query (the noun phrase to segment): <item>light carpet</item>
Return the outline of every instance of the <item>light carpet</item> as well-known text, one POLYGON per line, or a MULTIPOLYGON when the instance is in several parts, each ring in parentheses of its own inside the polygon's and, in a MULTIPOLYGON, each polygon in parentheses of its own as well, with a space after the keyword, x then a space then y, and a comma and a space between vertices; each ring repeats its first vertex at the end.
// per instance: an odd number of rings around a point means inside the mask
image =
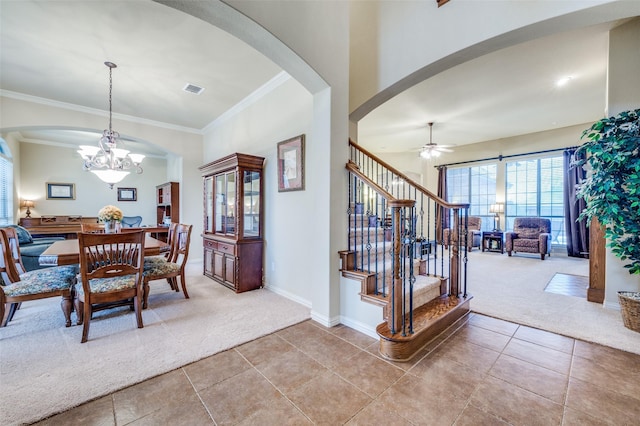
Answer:
POLYGON ((471 301, 471 309, 475 312, 587 341, 601 344, 626 351, 640 354, 640 333, 625 328, 620 311, 605 308, 600 304, 589 302, 583 298, 554 294, 543 290, 555 273, 560 273, 589 276, 589 261, 554 253, 542 261, 538 255, 516 254, 510 257, 496 253, 476 251, 469 253, 469 291, 474 297, 471 301))
POLYGON ((264 289, 238 294, 201 275, 201 266, 189 268, 187 280, 190 299, 170 290, 166 281, 153 281, 148 309, 143 311, 144 329, 136 328, 135 315, 125 307, 96 313, 91 323, 88 343, 81 344, 82 325, 65 328, 59 297, 24 303, 8 327, 0 329, 0 423, 7 425, 30 423, 109 393, 300 322, 310 317, 310 309, 264 289))

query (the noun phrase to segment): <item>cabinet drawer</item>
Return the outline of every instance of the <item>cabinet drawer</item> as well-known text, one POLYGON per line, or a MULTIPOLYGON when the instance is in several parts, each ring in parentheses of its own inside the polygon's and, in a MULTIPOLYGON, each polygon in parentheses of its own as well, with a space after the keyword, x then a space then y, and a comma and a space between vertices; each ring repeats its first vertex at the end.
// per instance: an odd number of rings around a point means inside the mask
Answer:
POLYGON ((217 242, 205 239, 203 241, 204 248, 216 250, 218 248, 218 244, 217 242))
POLYGON ((217 245, 217 250, 224 253, 228 254, 235 255, 235 245, 226 243, 218 242, 217 245))

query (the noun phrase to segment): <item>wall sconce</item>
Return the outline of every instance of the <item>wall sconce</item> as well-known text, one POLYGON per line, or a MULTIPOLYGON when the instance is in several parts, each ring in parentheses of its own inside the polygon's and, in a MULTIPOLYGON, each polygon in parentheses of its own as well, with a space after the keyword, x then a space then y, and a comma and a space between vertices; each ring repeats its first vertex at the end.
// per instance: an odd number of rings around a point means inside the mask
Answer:
POLYGON ((490 205, 490 210, 489 208, 490 213, 495 213, 494 220, 494 231, 501 231, 500 226, 500 214, 504 213, 504 207, 505 207, 504 203, 496 203, 490 205))
POLYGON ((26 207, 27 208, 26 213, 26 218, 30 218, 31 217, 31 213, 30 208, 35 207, 35 205, 34 201, 30 200, 22 200, 20 206, 22 208, 26 207))

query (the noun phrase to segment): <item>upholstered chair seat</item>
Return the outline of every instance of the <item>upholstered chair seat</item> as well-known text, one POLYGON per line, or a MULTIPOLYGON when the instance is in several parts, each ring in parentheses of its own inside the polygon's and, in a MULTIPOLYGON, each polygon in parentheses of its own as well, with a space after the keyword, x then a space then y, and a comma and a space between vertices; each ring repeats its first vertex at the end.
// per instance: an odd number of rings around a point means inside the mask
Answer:
MULTIPOLYGON (((128 275, 126 276, 120 276, 109 278, 100 278, 89 280, 89 285, 92 293, 96 294, 116 291, 120 291, 128 289, 135 289, 136 283, 136 275, 128 275)), ((76 285, 76 293, 79 298, 84 298, 84 290, 81 283, 76 285)))
POLYGON ((11 297, 29 295, 52 293, 56 293, 62 290, 69 289, 76 283, 76 266, 72 265, 68 265, 26 272, 20 275, 20 280, 21 281, 3 286, 3 289, 6 296, 11 297))
POLYGON ((144 259, 144 270, 145 272, 158 265, 162 265, 167 263, 167 257, 164 255, 157 255, 153 256, 146 256, 144 259))

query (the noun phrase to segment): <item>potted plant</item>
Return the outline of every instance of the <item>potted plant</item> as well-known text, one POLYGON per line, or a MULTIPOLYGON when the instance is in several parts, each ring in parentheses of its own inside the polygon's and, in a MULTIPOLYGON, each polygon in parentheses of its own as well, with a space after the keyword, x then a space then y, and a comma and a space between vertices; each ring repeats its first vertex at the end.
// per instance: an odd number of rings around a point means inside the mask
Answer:
MULTIPOLYGON (((623 261, 630 274, 640 274, 640 109, 623 112, 613 117, 603 118, 584 131, 581 139, 587 140, 578 150, 585 154, 586 160, 575 162, 577 166, 587 165, 590 169, 588 176, 580 186, 577 196, 585 199, 586 206, 579 218, 586 218, 588 224, 593 217, 597 218, 604 228, 606 237, 613 254, 623 261)), ((626 326, 640 332, 640 293, 626 292, 618 292, 626 326), (637 323, 634 328, 629 326, 625 317, 625 305, 630 300, 637 303, 635 316, 637 323)))

